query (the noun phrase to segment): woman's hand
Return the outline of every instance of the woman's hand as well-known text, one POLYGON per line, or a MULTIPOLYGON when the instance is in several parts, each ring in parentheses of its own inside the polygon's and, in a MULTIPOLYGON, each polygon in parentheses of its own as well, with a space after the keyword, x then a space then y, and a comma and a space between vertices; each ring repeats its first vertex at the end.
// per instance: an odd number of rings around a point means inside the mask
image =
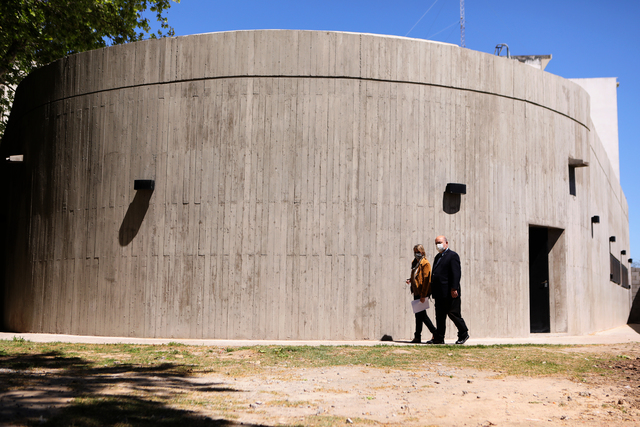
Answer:
POLYGON ((420 298, 420 302, 423 303, 425 302, 425 298, 420 298))

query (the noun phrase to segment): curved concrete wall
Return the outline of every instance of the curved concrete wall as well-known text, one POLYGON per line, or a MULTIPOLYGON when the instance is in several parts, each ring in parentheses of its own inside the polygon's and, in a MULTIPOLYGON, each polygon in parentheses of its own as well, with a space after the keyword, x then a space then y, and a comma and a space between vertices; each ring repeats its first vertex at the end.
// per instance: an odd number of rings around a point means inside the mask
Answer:
POLYGON ((13 166, 5 192, 13 207, 8 222, 4 315, 5 327, 18 331, 157 337, 300 339, 378 339, 384 334, 407 339, 414 331, 405 280, 408 276, 413 244, 424 243, 431 260, 435 254, 433 237, 445 233, 462 260, 462 311, 473 337, 529 335, 529 226, 538 225, 564 230, 550 254, 551 332, 580 334, 624 324, 629 311, 629 291, 609 281, 609 253, 628 248, 627 203, 596 134, 590 131, 588 95, 574 83, 508 59, 423 40, 360 34, 295 31, 240 31, 147 41, 88 52, 60 60, 31 74, 20 87, 2 151, 26 156, 23 166, 13 166), (584 159, 590 166, 576 170, 577 196, 569 195, 568 158, 584 159), (443 194, 449 182, 466 183, 467 194, 457 198, 443 194), (133 190, 136 179, 155 179, 155 191, 133 190), (592 215, 600 215, 601 223, 591 226, 592 215))

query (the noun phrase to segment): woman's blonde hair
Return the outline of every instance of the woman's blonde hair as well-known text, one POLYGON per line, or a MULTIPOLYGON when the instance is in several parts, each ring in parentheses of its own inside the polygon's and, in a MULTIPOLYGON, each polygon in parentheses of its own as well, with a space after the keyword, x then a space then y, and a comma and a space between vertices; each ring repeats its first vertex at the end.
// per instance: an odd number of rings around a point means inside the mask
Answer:
POLYGON ((426 254, 424 248, 422 244, 417 244, 413 249, 414 252, 420 252, 424 257, 426 254))

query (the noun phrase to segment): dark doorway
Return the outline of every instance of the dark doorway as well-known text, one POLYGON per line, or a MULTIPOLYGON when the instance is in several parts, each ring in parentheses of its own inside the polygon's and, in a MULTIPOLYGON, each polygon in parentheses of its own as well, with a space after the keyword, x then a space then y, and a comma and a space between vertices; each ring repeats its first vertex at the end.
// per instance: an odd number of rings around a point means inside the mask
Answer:
POLYGON ((530 300, 530 333, 550 333, 550 327, 549 280, 549 232, 547 227, 529 227, 529 276, 530 282, 529 286, 530 300))
POLYGON ((5 202, 0 213, 0 332, 5 332, 6 330, 4 322, 5 320, 4 316, 5 310, 4 306, 7 258, 8 253, 6 252, 8 245, 7 237, 8 221, 8 212, 11 205, 10 193, 9 189, 11 186, 9 185, 11 176, 8 170, 7 162, 2 161, 0 165, 0 196, 5 202))

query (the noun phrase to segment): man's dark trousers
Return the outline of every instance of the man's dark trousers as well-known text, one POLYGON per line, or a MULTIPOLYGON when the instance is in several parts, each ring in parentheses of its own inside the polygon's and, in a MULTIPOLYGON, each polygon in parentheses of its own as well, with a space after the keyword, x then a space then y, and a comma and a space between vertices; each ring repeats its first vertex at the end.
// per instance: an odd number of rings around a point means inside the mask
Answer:
POLYGON ((442 298, 436 299, 435 304, 437 331, 434 338, 438 342, 444 342, 446 327, 447 314, 458 330, 458 338, 461 339, 465 337, 468 333, 468 329, 461 315, 461 301, 460 296, 456 298, 442 298))

